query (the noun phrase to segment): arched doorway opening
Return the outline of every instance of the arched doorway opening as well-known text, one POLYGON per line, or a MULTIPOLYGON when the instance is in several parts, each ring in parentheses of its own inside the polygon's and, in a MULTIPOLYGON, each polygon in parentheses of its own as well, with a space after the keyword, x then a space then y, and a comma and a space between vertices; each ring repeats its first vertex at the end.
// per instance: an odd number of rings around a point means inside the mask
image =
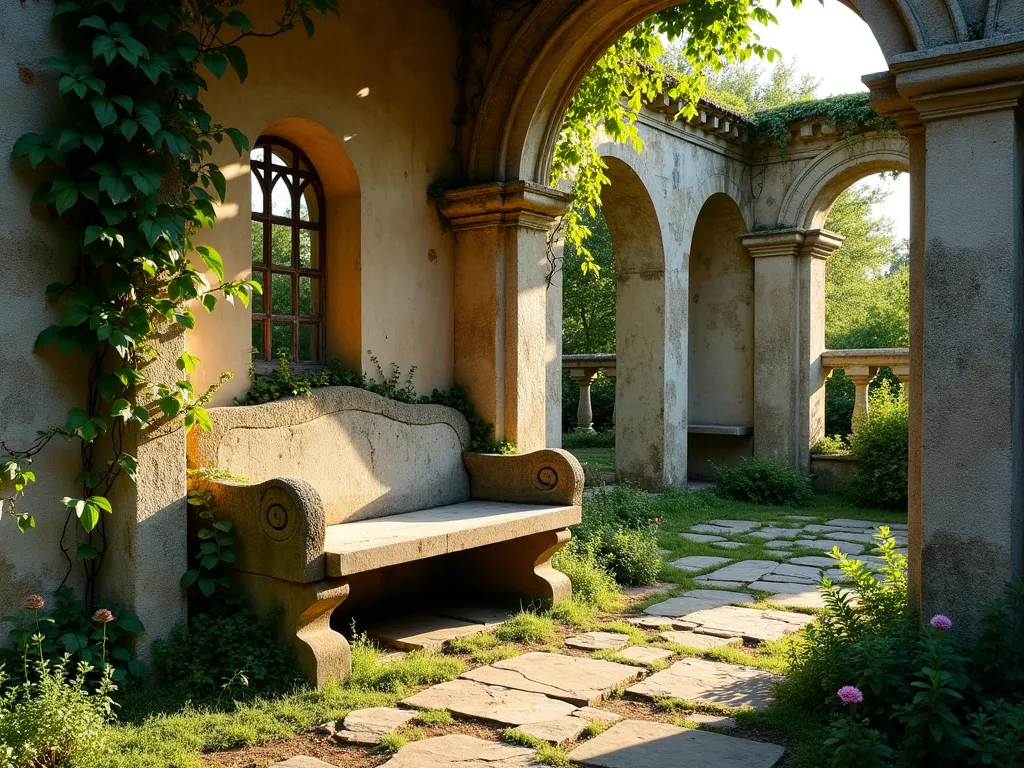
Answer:
POLYGON ((697 479, 710 479, 713 475, 713 464, 733 464, 752 453, 754 406, 754 263, 739 239, 747 228, 738 205, 727 194, 717 193, 703 204, 694 228, 689 260, 689 301, 687 390, 688 402, 688 476, 697 479))

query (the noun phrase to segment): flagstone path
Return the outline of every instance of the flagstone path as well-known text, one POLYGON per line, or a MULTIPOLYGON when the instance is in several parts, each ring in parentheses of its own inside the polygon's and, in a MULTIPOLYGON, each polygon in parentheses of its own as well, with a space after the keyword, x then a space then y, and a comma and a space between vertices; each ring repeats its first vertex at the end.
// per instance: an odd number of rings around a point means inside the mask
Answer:
MULTIPOLYGON (((741 520, 711 520, 679 535, 694 541, 740 547, 767 541, 784 560, 736 560, 725 556, 688 556, 668 564, 692 575, 700 587, 656 602, 627 620, 645 636, 608 631, 591 631, 564 639, 564 648, 530 652, 469 670, 458 679, 434 685, 402 700, 400 709, 382 707, 352 712, 340 722, 323 726, 336 742, 377 743, 382 736, 406 729, 418 710, 447 710, 457 718, 515 728, 534 738, 567 749, 572 764, 601 768, 774 768, 786 753, 781 746, 718 732, 739 727, 728 712, 771 707, 779 676, 757 668, 699 657, 705 652, 778 640, 814 621, 813 614, 771 607, 820 608, 822 576, 838 581, 844 576, 824 551, 834 546, 877 564, 877 556, 861 554, 872 542, 876 523, 842 518, 819 524, 807 516, 784 515, 776 522, 766 524, 741 520), (649 708, 664 700, 677 701, 690 712, 676 719, 676 725, 620 715, 602 708, 602 702, 619 697, 649 708), (710 708, 713 712, 695 712, 695 707, 710 708)), ((538 768, 536 750, 456 733, 407 743, 382 768, 538 768)), ((491 615, 468 615, 455 609, 435 612, 442 620, 434 622, 422 614, 382 627, 376 636, 402 647, 436 647, 468 631, 464 624, 495 627, 491 615)), ((292 768, 323 768, 331 764, 300 757, 277 765, 292 768)), ((899 546, 906 547, 906 526, 890 525, 899 546)), ((654 596, 672 585, 641 591, 634 599, 654 596)))

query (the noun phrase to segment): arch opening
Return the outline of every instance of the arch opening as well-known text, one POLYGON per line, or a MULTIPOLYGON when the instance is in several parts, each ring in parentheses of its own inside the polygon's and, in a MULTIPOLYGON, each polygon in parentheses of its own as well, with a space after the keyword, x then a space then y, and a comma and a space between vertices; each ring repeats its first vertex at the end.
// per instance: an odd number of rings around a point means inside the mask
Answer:
POLYGON ((712 464, 734 464, 753 452, 753 440, 750 434, 754 418, 754 265, 740 239, 746 228, 739 205, 726 194, 716 193, 706 200, 696 220, 689 257, 689 286, 687 391, 688 403, 688 475, 696 479, 711 479, 712 464))

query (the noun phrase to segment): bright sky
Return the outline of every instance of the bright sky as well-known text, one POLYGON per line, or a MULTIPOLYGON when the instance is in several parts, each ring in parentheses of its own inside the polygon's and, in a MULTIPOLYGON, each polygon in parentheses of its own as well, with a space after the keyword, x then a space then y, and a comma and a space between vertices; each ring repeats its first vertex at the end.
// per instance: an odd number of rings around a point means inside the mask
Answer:
MULTIPOLYGON (((852 11, 837 0, 804 0, 799 9, 794 9, 788 0, 784 0, 776 9, 770 1, 765 3, 779 21, 779 25, 755 28, 763 43, 781 51, 787 60, 796 59, 799 70, 810 72, 821 81, 819 96, 825 96, 867 90, 861 81, 863 75, 888 70, 885 60, 868 26, 852 11)), ((858 184, 884 185, 893 191, 885 203, 876 206, 876 213, 889 217, 895 222, 895 234, 898 239, 909 238, 909 174, 901 174, 897 180, 880 181, 878 177, 868 177, 858 184)))

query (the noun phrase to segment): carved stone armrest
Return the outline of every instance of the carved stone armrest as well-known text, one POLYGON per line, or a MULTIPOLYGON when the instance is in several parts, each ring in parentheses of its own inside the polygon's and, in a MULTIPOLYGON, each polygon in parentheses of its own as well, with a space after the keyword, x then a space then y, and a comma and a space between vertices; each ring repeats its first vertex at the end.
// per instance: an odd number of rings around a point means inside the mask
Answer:
POLYGON ((578 460, 566 451, 558 449, 547 449, 519 455, 464 453, 463 457, 469 473, 472 499, 505 502, 581 506, 584 483, 584 472, 578 460))
POLYGON ((214 505, 222 509, 225 516, 232 520, 236 537, 236 561, 231 567, 236 570, 299 583, 315 582, 325 578, 325 552, 326 518, 322 502, 314 487, 302 480, 279 478, 256 484, 242 484, 220 481, 209 483, 214 505))

